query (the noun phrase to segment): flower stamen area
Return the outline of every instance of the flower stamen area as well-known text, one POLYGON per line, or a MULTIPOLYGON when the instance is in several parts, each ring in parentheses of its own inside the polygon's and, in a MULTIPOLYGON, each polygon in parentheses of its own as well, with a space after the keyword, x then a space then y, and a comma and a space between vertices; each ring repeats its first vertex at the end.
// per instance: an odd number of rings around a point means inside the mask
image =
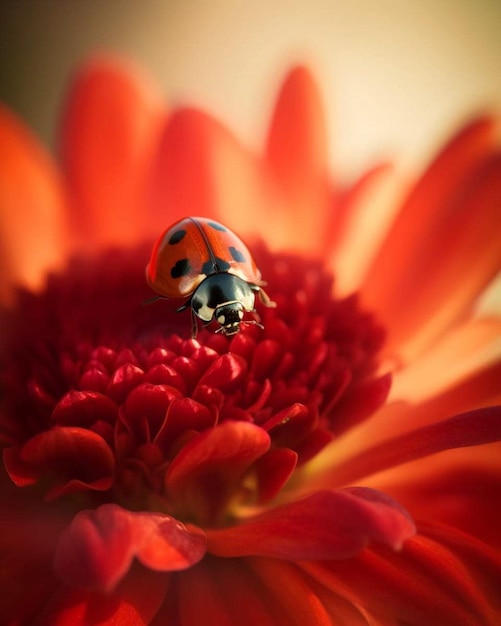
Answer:
POLYGON ((50 277, 43 293, 20 292, 16 308, 4 313, 6 327, 3 407, 0 417, 0 434, 6 445, 3 460, 15 485, 43 491, 46 501, 64 498, 81 508, 83 494, 89 507, 115 502, 132 511, 156 511, 209 527, 225 526, 238 517, 241 506, 264 505, 282 490, 297 465, 307 463, 336 436, 384 403, 390 377, 377 377, 378 355, 385 334, 369 314, 360 309, 355 296, 339 300, 332 296, 332 279, 318 262, 290 255, 273 255, 258 245, 257 254, 277 309, 257 308, 264 329, 247 324, 234 338, 203 329, 191 340, 188 314, 174 312, 177 304, 164 301, 141 305, 150 295, 144 281, 144 250, 112 251, 93 259, 75 259, 64 274, 50 277), (21 423, 15 417, 21 413, 29 417, 21 423))

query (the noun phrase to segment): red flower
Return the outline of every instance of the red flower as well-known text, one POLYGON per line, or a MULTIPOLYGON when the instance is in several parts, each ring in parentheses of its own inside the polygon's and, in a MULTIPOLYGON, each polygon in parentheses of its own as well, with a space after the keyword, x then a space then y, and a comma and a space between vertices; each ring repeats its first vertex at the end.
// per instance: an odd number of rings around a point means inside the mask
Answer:
POLYGON ((501 248, 495 224, 501 193, 501 166, 492 119, 477 119, 452 140, 417 182, 404 190, 389 166, 376 167, 348 188, 333 182, 328 172, 322 109, 310 72, 299 67, 289 75, 278 98, 264 154, 253 155, 209 115, 194 109, 179 109, 167 115, 151 88, 134 71, 102 58, 83 67, 72 88, 62 123, 62 175, 13 114, 1 111, 0 130, 5 151, 0 157, 4 269, 1 436, 5 469, 0 504, 1 624, 171 624, 175 625, 370 624, 497 624, 500 618, 499 512, 501 409, 497 406, 501 365, 491 347, 501 328, 499 320, 472 317, 472 304, 500 267, 501 248), (215 217, 236 230, 251 245, 278 308, 259 310, 265 330, 251 325, 232 338, 203 331, 190 340, 190 318, 164 302, 140 306, 150 294, 143 276, 153 237, 177 218, 191 214, 215 217))

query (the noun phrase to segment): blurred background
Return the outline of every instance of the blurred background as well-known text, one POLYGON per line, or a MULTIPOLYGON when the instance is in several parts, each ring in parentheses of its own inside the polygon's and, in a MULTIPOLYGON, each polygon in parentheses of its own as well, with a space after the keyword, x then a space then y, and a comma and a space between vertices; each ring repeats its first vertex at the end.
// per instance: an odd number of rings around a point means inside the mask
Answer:
POLYGON ((380 157, 396 157, 404 167, 418 166, 455 127, 471 114, 485 108, 501 108, 501 1, 489 0, 140 0, 0 0, 0 97, 12 107, 50 144, 53 140, 54 127, 65 85, 76 63, 93 51, 112 50, 128 55, 143 65, 158 83, 170 104, 189 102, 203 106, 222 118, 250 146, 260 146, 273 97, 285 69, 298 60, 311 64, 319 77, 327 106, 333 164, 345 175, 353 174, 380 157))

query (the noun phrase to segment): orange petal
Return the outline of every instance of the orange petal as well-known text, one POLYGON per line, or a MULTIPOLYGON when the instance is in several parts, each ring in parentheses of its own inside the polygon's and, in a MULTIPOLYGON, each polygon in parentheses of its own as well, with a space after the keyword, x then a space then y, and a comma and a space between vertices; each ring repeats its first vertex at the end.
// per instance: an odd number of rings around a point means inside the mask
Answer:
POLYGON ((496 126, 492 120, 484 118, 474 122, 460 133, 437 158, 412 191, 365 280, 363 291, 366 303, 380 314, 391 331, 390 340, 392 345, 400 346, 408 356, 416 353, 462 316, 471 305, 472 301, 494 276, 501 262, 501 246, 499 240, 499 205, 501 197, 501 157, 492 154, 496 140, 496 126))
POLYGON ((501 547, 501 538, 496 520, 501 518, 501 502, 499 498, 499 478, 501 474, 501 443, 494 444, 449 450, 445 453, 410 463, 379 474, 368 480, 370 486, 381 490, 394 498, 413 515, 450 525, 484 541, 489 545, 501 547))
POLYGON ((319 249, 328 242, 326 226, 330 220, 331 209, 329 184, 327 167, 327 137, 324 115, 320 95, 311 73, 305 67, 297 67, 287 77, 279 94, 270 127, 266 150, 266 155, 272 173, 276 179, 279 191, 285 197, 279 215, 270 215, 267 219, 277 244, 318 255, 319 249))
POLYGON ((163 228, 180 218, 191 215, 216 218, 220 217, 222 221, 242 234, 261 231, 261 222, 266 214, 266 203, 264 199, 265 183, 261 166, 253 156, 243 148, 234 136, 213 118, 199 110, 186 108, 176 111, 169 120, 161 140, 151 183, 152 223, 155 236, 163 228))
MULTIPOLYGON (((471 372, 465 379, 444 390, 438 395, 418 404, 410 405, 400 402, 388 403, 370 419, 348 431, 325 448, 306 469, 303 477, 305 486, 310 489, 318 477, 320 486, 324 485, 323 478, 330 474, 335 474, 340 465, 361 454, 379 443, 442 420, 453 415, 492 405, 501 404, 501 393, 499 387, 501 372, 501 363, 497 362, 479 371, 471 372)), ((401 465, 396 469, 401 472, 401 465)))
POLYGON ((348 294, 357 289, 370 266, 400 206, 403 184, 398 178, 393 167, 386 163, 375 167, 362 176, 340 199, 336 208, 335 222, 332 226, 332 233, 326 262, 331 268, 336 278, 336 294, 348 294))
POLYGON ((159 133, 160 123, 165 116, 156 93, 147 80, 134 67, 109 57, 98 57, 84 64, 76 76, 68 97, 61 124, 61 148, 63 164, 75 203, 72 220, 75 237, 80 246, 95 249, 95 245, 128 244, 144 237, 145 182, 159 133))
POLYGON ((389 400, 405 400, 413 402, 422 402, 438 395, 497 361, 501 360, 501 319, 492 318, 472 320, 454 329, 416 360, 395 374, 389 400))
POLYGON ((61 263, 66 247, 63 225, 65 207, 61 182, 53 161, 36 139, 18 118, 5 107, 0 106, 0 258, 2 270, 0 280, 0 300, 8 300, 13 283, 21 283, 33 289, 39 288, 47 269, 53 269, 61 263))

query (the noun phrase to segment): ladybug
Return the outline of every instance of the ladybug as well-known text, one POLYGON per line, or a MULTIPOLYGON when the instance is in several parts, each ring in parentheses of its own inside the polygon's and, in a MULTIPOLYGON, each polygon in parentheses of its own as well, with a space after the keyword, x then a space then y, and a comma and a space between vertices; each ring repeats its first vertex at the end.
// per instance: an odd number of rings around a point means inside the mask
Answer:
POLYGON ((198 217, 186 217, 173 224, 162 233, 154 245, 150 261, 146 269, 147 282, 160 296, 169 299, 189 298, 176 311, 182 311, 190 307, 192 319, 192 338, 197 334, 197 317, 208 325, 215 320, 220 326, 215 332, 221 332, 228 336, 236 335, 241 329, 241 324, 254 324, 262 327, 255 319, 243 321, 245 312, 255 313, 255 297, 257 293, 264 306, 276 307, 262 288, 261 274, 250 252, 241 239, 225 226, 210 219, 198 217))

